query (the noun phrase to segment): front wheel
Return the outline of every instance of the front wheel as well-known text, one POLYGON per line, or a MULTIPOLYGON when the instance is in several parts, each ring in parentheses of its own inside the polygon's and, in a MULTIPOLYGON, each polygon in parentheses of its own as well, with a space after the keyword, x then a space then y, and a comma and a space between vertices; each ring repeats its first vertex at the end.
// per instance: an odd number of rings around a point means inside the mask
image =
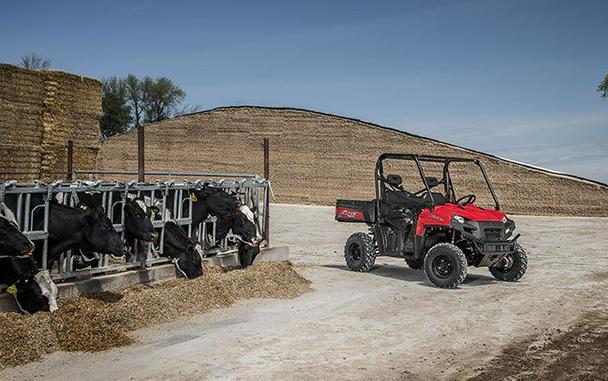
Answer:
POLYGON ((497 280, 513 282, 522 278, 527 269, 527 256, 522 247, 517 243, 513 253, 505 255, 495 266, 489 268, 490 272, 497 280))
POLYGON ((359 232, 351 235, 346 242, 344 251, 346 263, 349 269, 353 271, 364 272, 370 271, 375 262, 376 254, 376 248, 373 239, 368 234, 359 232))
POLYGON ((468 265, 466 257, 460 248, 450 243, 439 243, 432 247, 425 256, 424 263, 424 269, 427 277, 432 283, 441 288, 447 288, 452 289, 457 287, 466 279, 468 265))

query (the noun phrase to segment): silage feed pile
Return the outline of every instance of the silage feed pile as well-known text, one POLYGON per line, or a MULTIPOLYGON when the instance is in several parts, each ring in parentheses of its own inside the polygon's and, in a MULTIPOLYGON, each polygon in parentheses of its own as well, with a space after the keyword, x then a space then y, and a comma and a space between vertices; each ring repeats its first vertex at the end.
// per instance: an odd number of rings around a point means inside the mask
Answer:
POLYGON ((0 313, 0 369, 39 360, 45 355, 57 351, 99 351, 132 343, 134 339, 129 335, 130 331, 229 306, 236 301, 253 298, 293 298, 311 290, 309 281, 298 274, 289 262, 267 262, 257 264, 246 269, 230 271, 214 267, 207 269, 204 276, 196 280, 176 279, 149 286, 139 285, 128 289, 68 298, 59 301, 59 310, 54 313, 40 313, 30 316, 13 313, 0 313))
MULTIPOLYGON (((336 199, 350 199, 369 200, 374 197, 374 167, 379 154, 386 152, 399 152, 479 158, 483 161, 502 208, 512 214, 592 216, 608 216, 608 186, 583 181, 536 170, 481 153, 476 153, 449 144, 364 122, 342 117, 295 109, 252 107, 226 107, 182 116, 146 125, 146 167, 149 171, 198 172, 204 167, 206 172, 259 173, 263 168, 262 138, 270 138, 270 177, 275 196, 273 202, 300 204, 334 205, 336 199), (232 144, 216 144, 224 140, 232 144)), ((137 131, 133 130, 105 140, 101 145, 97 159, 98 169, 115 170, 130 170, 137 167, 137 131)), ((479 169, 473 165, 453 163, 450 167, 458 196, 474 193, 481 205, 494 206, 479 169)), ((395 165, 393 170, 403 177, 405 188, 413 192, 423 187, 415 162, 402 162, 403 166, 395 165)), ((426 176, 443 177, 442 166, 425 166, 426 176)), ((166 180, 160 177, 147 176, 149 180, 166 180)), ((114 176, 107 176, 106 180, 113 180, 114 176)))

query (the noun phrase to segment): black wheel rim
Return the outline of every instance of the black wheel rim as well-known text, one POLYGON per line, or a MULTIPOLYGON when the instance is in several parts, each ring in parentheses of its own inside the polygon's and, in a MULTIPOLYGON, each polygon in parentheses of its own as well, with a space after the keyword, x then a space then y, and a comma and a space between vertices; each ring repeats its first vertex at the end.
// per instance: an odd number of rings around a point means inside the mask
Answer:
POLYGON ((361 247, 356 243, 352 243, 349 248, 349 252, 351 257, 354 261, 359 261, 361 257, 361 247))
POLYGON ((440 255, 435 258, 432 263, 432 270, 434 275, 439 278, 444 279, 448 278, 454 271, 455 265, 454 261, 449 257, 444 255, 440 255))
POLYGON ((500 271, 504 273, 506 273, 512 270, 514 263, 514 259, 512 255, 508 254, 504 257, 503 257, 496 267, 500 271))

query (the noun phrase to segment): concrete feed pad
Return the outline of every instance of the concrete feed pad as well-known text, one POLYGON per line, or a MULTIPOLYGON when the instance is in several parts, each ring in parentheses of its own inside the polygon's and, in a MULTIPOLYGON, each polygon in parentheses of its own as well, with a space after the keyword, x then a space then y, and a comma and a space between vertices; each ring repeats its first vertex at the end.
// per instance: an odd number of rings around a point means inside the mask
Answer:
POLYGON ((333 208, 327 207, 272 205, 272 245, 289 245, 292 260, 304 276, 311 280, 315 291, 292 300, 248 300, 231 307, 177 322, 138 331, 136 344, 99 353, 53 354, 42 361, 0 373, 0 379, 29 379, 44 375, 45 379, 65 379, 66 373, 75 379, 237 379, 443 379, 464 378, 483 368, 508 345, 532 337, 547 335, 567 328, 588 312, 603 308, 608 300, 608 218, 515 217, 522 243, 529 255, 529 270, 520 283, 503 283, 495 281, 486 269, 471 269, 465 283, 457 290, 443 290, 432 287, 425 279, 423 272, 409 269, 401 260, 380 257, 372 272, 363 274, 345 271, 342 250, 345 240, 354 231, 365 230, 365 225, 337 223, 333 221, 333 208))

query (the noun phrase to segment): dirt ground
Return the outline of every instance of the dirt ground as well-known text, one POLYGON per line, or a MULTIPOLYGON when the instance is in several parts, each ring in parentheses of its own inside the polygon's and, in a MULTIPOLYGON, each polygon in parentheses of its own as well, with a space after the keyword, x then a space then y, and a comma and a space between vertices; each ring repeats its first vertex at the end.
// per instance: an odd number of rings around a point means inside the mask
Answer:
POLYGON ((421 271, 409 270, 401 260, 380 257, 372 273, 362 274, 344 270, 342 246, 349 234, 366 226, 334 223, 332 207, 274 205, 272 209, 272 245, 289 245, 293 261, 302 275, 311 280, 315 291, 291 300, 249 300, 204 315, 137 331, 135 344, 98 353, 55 353, 38 362, 0 372, 0 379, 43 379, 47 380, 84 379, 91 380, 224 379, 463 379, 474 377, 481 379, 597 379, 606 378, 608 331, 607 320, 608 280, 608 218, 516 217, 522 243, 529 255, 529 271, 519 283, 495 282, 486 269, 471 269, 464 284, 458 290, 443 290, 431 287, 421 271))

